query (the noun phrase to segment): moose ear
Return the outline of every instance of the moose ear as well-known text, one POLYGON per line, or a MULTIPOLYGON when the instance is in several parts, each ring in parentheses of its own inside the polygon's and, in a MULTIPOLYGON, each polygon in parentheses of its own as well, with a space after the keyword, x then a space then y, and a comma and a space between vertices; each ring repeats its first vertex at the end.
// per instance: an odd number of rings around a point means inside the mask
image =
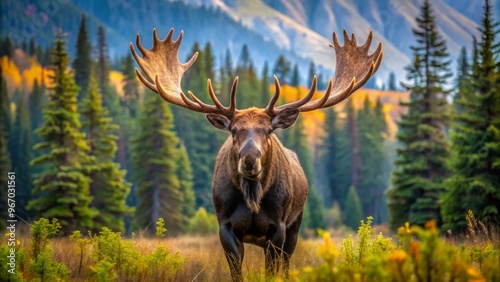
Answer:
POLYGON ((300 112, 298 109, 290 108, 283 110, 274 117, 272 118, 271 122, 273 129, 273 130, 278 128, 285 129, 289 127, 294 124, 297 119, 300 112))
POLYGON ((229 131, 230 121, 229 119, 224 116, 216 114, 206 114, 206 118, 208 121, 210 123, 215 127, 222 130, 229 131))

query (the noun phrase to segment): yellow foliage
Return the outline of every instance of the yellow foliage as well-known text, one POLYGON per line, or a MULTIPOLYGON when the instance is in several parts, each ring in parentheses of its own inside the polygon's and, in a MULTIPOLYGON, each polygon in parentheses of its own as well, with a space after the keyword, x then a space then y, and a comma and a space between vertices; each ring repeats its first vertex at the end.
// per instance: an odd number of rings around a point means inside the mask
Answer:
POLYGON ((110 83, 116 88, 119 95, 122 96, 123 94, 123 88, 124 84, 123 79, 124 81, 124 76, 121 72, 115 71, 111 70, 113 71, 110 71, 109 76, 110 83))

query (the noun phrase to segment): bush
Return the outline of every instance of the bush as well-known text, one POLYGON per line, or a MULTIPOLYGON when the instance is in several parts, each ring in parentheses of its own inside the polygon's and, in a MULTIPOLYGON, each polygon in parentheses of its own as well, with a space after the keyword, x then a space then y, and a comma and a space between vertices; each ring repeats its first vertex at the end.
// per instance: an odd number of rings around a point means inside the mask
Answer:
POLYGON ((214 214, 208 213, 204 208, 200 208, 190 220, 189 223, 188 231, 190 234, 201 235, 207 235, 214 234, 218 232, 218 223, 216 218, 214 214))
POLYGON ((69 275, 69 271, 63 263, 55 262, 52 258, 52 251, 49 239, 55 237, 61 228, 61 226, 56 218, 50 222, 46 218, 42 218, 37 221, 36 220, 31 228, 31 233, 32 237, 31 242, 31 257, 29 267, 30 271, 34 273, 34 281, 65 281, 69 275))
POLYGON ((298 271, 291 271, 291 281, 298 281, 455 281, 500 281, 500 276, 498 269, 500 262, 500 246, 488 242, 482 245, 474 245, 470 246, 462 245, 458 247, 441 240, 435 222, 429 221, 424 228, 407 224, 398 230, 399 243, 395 245, 390 238, 385 238, 380 234, 374 238, 371 223, 373 218, 369 217, 367 222, 361 221, 361 225, 358 230, 356 244, 351 236, 343 240, 340 250, 335 246, 327 232, 321 230, 320 234, 324 241, 318 250, 318 255, 324 262, 318 267, 306 267, 298 271))

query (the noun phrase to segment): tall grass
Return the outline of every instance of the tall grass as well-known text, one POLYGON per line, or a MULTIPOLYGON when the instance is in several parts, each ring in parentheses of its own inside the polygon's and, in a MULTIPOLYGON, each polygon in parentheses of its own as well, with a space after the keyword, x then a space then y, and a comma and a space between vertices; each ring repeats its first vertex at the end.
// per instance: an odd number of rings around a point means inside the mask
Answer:
MULTIPOLYGON (((433 222, 429 222, 424 228, 407 224, 400 229, 395 239, 375 233, 371 225, 371 218, 362 222, 356 234, 334 238, 326 231, 319 231, 320 239, 300 239, 291 260, 290 277, 266 278, 264 274, 264 250, 258 247, 245 244, 245 257, 243 263, 244 281, 402 281, 451 281, 500 281, 500 244, 497 229, 486 227, 469 214, 468 219, 470 228, 468 234, 458 237, 441 236, 433 222)), ((184 236, 172 238, 164 237, 166 229, 161 229, 157 238, 150 238, 139 235, 126 239, 106 228, 97 234, 84 235, 77 231, 67 238, 52 238, 58 223, 40 219, 31 228, 32 235, 18 238, 18 276, 9 276, 5 273, 0 273, 0 281, 86 281, 231 281, 229 269, 218 236, 184 236)), ((6 241, 1 241, 0 264, 6 251, 6 241)))

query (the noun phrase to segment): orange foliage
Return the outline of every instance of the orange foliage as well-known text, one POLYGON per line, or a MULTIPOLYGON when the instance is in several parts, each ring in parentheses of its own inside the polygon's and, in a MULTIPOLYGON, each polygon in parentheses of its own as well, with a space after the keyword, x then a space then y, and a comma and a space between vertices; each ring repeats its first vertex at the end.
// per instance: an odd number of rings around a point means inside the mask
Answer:
MULTIPOLYGON (((383 105, 383 109, 389 130, 389 136, 393 139, 397 131, 397 126, 396 122, 405 110, 399 106, 399 102, 409 100, 409 92, 387 91, 368 89, 361 89, 352 94, 351 98, 344 101, 334 107, 337 112, 341 112, 349 99, 353 99, 355 109, 362 109, 365 98, 368 95, 371 105, 375 106, 376 100, 380 97, 383 105)), ((308 137, 308 141, 312 145, 318 144, 319 137, 324 136, 323 125, 325 118, 323 111, 315 111, 302 113, 305 133, 308 137)), ((284 99, 285 102, 293 102, 306 95, 309 89, 301 86, 297 92, 297 88, 287 85, 281 85, 281 95, 284 99)), ((323 97, 325 90, 316 93, 313 99, 317 99, 323 97)), ((272 94, 274 91, 274 84, 270 88, 272 94)))
POLYGON ((7 83, 8 91, 9 93, 13 93, 15 89, 20 89, 24 93, 30 93, 32 90, 35 78, 40 84, 43 76, 43 81, 46 86, 50 86, 50 75, 52 72, 52 70, 45 69, 40 65, 36 59, 32 58, 31 57, 27 68, 25 68, 21 71, 16 65, 13 61, 9 60, 10 59, 5 56, 0 59, 0 64, 2 68, 3 75, 7 83))

